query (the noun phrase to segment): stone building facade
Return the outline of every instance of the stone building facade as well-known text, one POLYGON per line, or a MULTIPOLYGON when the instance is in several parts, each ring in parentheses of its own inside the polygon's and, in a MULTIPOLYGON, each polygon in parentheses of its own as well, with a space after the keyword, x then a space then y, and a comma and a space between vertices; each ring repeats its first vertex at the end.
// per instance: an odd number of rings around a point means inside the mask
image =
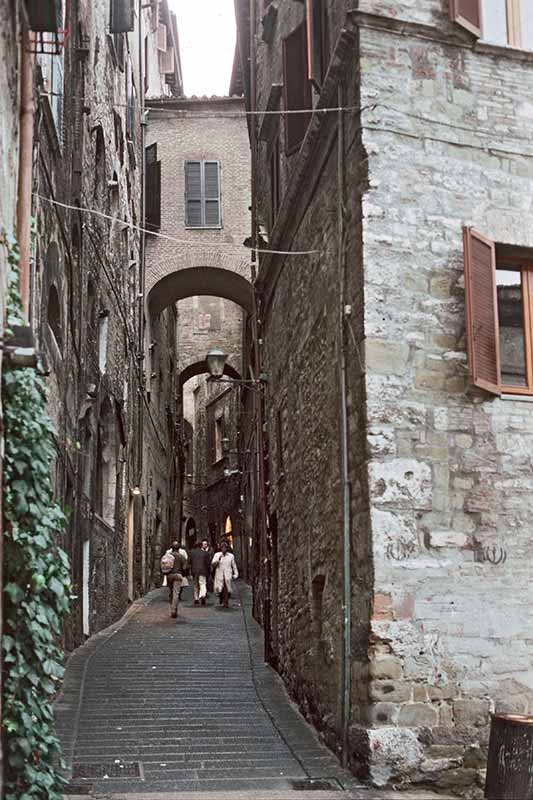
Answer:
POLYGON ((532 713, 532 684, 530 546, 532 387, 529 270, 532 259, 532 154, 528 132, 531 126, 533 57, 527 4, 519 3, 520 23, 506 31, 504 2, 450 3, 446 0, 285 3, 256 3, 254 49, 249 53, 247 4, 236 3, 247 104, 264 111, 309 109, 308 115, 260 115, 251 128, 252 148, 257 147, 257 222, 268 231, 268 249, 307 255, 262 254, 258 276, 263 364, 269 378, 267 397, 269 482, 267 546, 271 571, 267 615, 275 661, 300 707, 356 772, 378 784, 412 782, 469 797, 481 794, 491 712, 532 713))
MULTIPOLYGON (((144 162, 141 113, 148 63, 159 77, 158 94, 181 93, 180 57, 175 51, 172 65, 161 62, 162 53, 177 48, 177 34, 166 4, 135 8, 131 2, 63 2, 56 32, 32 38, 35 113, 34 128, 32 205, 36 231, 32 244, 31 290, 29 315, 49 392, 49 410, 57 434, 58 456, 54 475, 56 491, 70 517, 64 545, 71 560, 74 601, 65 636, 68 650, 122 615, 131 601, 153 583, 153 550, 158 547, 158 518, 166 525, 174 501, 177 458, 172 446, 152 446, 143 461, 142 433, 155 423, 143 361, 143 280, 142 193, 144 162), (158 489, 152 476, 157 468, 166 476, 158 489), (163 43, 162 28, 171 32, 163 43)), ((171 378, 166 377, 165 390, 174 430, 175 405, 171 378)), ((171 328, 167 338, 172 344, 172 314, 160 324, 171 328)))
MULTIPOLYGON (((228 357, 226 373, 228 378, 238 378, 242 371, 243 321, 252 308, 249 250, 242 245, 249 230, 250 163, 243 98, 210 98, 149 100, 147 147, 152 149, 159 174, 154 184, 157 225, 147 243, 147 308, 152 354, 162 350, 155 329, 165 309, 174 308, 177 314, 176 341, 177 404, 180 421, 179 450, 183 484, 183 504, 181 512, 181 535, 183 543, 191 547, 198 536, 207 536, 214 546, 229 526, 236 540, 240 534, 240 506, 237 441, 237 419, 240 412, 239 390, 226 383, 217 388, 207 381, 206 355, 212 347, 222 348, 228 357)), ((180 529, 176 520, 174 531, 177 539, 180 529)))

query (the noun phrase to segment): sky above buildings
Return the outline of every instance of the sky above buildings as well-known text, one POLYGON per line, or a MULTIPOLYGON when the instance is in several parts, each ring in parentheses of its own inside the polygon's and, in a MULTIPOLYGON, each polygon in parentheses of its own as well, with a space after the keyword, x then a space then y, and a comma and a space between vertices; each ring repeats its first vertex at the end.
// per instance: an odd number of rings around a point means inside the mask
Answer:
POLYGON ((176 13, 179 33, 185 95, 228 95, 235 43, 235 18, 233 0, 170 0, 170 5, 176 13))

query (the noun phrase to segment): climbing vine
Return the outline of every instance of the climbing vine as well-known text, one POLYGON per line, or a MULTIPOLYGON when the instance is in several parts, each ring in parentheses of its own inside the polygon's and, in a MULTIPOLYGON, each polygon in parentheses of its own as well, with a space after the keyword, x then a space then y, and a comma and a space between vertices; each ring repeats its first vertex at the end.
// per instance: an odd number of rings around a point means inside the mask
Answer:
MULTIPOLYGON (((4 560, 4 634, 2 641, 4 668, 2 727, 5 735, 5 774, 6 800, 60 800, 65 780, 60 773, 63 764, 60 745, 55 731, 52 704, 64 672, 60 639, 62 618, 68 613, 71 590, 68 557, 57 543, 65 524, 65 517, 54 497, 50 473, 51 465, 56 455, 51 422, 46 412, 46 390, 42 379, 30 368, 14 368, 4 363, 2 379, 5 449, 3 472, 4 560)), ((18 286, 18 250, 15 243, 5 239, 10 267, 7 306, 7 329, 23 323, 18 286)))

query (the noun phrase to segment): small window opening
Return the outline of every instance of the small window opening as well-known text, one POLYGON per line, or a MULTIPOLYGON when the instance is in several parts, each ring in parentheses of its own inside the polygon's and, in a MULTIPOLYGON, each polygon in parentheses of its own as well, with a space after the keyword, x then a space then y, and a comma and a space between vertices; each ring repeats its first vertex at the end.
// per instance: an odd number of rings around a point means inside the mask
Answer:
POLYGON ((222 415, 215 419, 215 460, 218 461, 223 458, 224 454, 223 448, 224 430, 224 421, 222 415))
POLYGON ((61 324, 61 315, 59 297, 56 286, 51 284, 49 291, 47 311, 47 318, 48 324, 52 332, 60 353, 63 348, 63 340, 61 324))
POLYGON ((107 357, 108 331, 109 323, 109 316, 107 312, 102 312, 99 319, 98 340, 98 351, 99 369, 102 374, 106 373, 107 357))
POLYGON ((313 622, 315 636, 318 640, 322 638, 323 599, 323 595, 325 584, 325 575, 316 575, 312 582, 313 622))

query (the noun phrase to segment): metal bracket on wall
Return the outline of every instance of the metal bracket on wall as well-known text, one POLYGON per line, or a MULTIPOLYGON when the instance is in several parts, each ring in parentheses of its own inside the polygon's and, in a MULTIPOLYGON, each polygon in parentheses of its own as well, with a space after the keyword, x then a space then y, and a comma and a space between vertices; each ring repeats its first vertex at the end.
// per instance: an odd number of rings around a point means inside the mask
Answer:
POLYGON ((25 367, 37 368, 39 361, 37 353, 34 344, 33 332, 30 326, 26 325, 12 326, 11 331, 11 335, 5 338, 3 344, 4 357, 10 366, 18 368, 27 368, 25 367))

